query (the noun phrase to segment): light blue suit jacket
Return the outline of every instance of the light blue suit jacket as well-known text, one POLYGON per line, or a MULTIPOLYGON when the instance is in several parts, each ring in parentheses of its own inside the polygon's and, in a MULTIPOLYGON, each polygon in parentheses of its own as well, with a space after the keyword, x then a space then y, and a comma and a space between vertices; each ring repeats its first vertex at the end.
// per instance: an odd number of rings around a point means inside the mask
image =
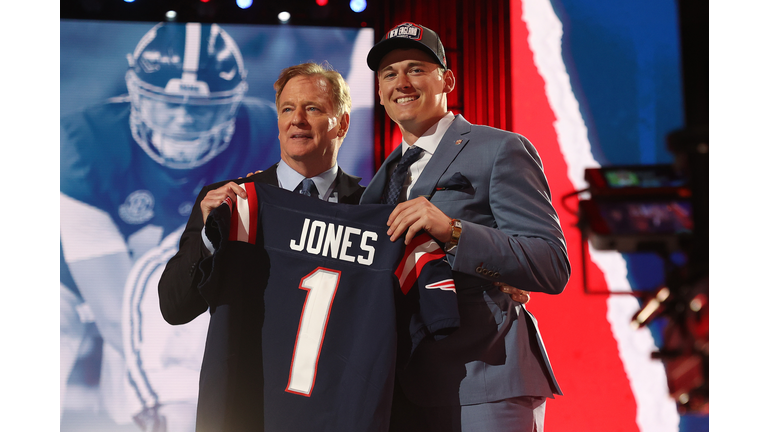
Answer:
MULTIPOLYGON (((534 318, 523 306, 498 290, 491 282, 501 281, 524 290, 554 294, 562 292, 571 273, 564 238, 537 151, 529 141, 521 135, 485 126, 472 125, 459 115, 454 120, 412 189, 410 199, 423 195, 448 216, 462 221, 463 229, 455 256, 449 256, 456 282, 462 326, 445 339, 425 341, 417 349, 407 367, 399 373, 402 387, 409 399, 423 406, 464 405, 495 401, 518 396, 551 396, 562 393, 556 381, 534 318)), ((386 183, 388 167, 401 159, 399 146, 385 161, 364 192, 360 203, 379 203, 386 183)))

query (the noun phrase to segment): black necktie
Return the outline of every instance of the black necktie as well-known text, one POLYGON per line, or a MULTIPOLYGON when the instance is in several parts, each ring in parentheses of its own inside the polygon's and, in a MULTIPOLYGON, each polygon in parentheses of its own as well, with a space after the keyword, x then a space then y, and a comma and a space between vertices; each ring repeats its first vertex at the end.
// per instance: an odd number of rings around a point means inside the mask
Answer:
POLYGON ((297 188, 293 191, 301 193, 300 194, 317 198, 320 195, 312 179, 306 178, 296 187, 297 188))
POLYGON ((415 146, 411 146, 402 157, 393 171, 382 198, 382 203, 393 204, 398 204, 404 182, 408 173, 409 168, 419 157, 423 151, 422 148, 415 146))

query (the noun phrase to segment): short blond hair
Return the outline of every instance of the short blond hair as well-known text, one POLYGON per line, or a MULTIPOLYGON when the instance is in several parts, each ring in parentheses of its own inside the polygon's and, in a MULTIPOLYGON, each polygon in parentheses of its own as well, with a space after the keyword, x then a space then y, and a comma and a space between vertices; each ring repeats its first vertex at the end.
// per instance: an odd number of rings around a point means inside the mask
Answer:
POLYGON ((337 116, 341 116, 345 113, 349 114, 351 111, 351 99, 350 90, 348 85, 340 73, 336 72, 329 63, 318 64, 313 62, 309 62, 283 69, 274 85, 276 93, 275 102, 279 107, 279 98, 285 86, 290 79, 299 76, 321 76, 331 85, 332 101, 337 116))

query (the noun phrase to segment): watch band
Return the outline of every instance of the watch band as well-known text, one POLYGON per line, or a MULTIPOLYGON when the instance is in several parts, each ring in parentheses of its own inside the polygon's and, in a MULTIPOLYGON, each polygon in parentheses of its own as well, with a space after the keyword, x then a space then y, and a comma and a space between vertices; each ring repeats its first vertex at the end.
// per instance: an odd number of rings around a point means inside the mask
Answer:
POLYGON ((451 219, 450 223, 451 227, 451 235, 449 240, 446 244, 446 249, 445 247, 446 252, 450 252, 458 246, 458 244, 462 229, 462 224, 460 220, 456 219, 451 219))

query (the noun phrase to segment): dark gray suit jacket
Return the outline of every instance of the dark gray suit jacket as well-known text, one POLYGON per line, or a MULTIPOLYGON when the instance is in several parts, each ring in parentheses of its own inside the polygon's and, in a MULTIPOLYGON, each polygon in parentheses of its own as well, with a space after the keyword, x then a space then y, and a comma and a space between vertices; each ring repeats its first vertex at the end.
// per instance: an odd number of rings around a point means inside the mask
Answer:
MULTIPOLYGON (((537 151, 529 141, 520 135, 484 126, 471 125, 459 114, 446 132, 436 151, 413 187, 409 198, 424 196, 448 216, 462 221, 463 229, 455 257, 449 257, 456 281, 461 319, 461 328, 443 340, 422 342, 406 369, 400 373, 400 383, 409 399, 422 406, 463 405, 495 401, 518 396, 551 396, 562 393, 556 381, 534 318, 523 306, 498 290, 491 282, 502 281, 523 290, 553 294, 562 292, 571 273, 564 238, 537 151)), ((386 160, 364 192, 360 203, 379 203, 387 180, 388 166, 400 160, 401 152, 399 147, 386 160)))
MULTIPOLYGON (((207 193, 231 181, 239 184, 247 182, 257 182, 278 185, 276 164, 262 172, 246 178, 222 181, 204 187, 199 194, 179 243, 179 251, 168 262, 158 284, 159 303, 163 317, 170 324, 183 324, 189 322, 207 310, 208 306, 198 290, 202 274, 198 263, 208 255, 202 240, 201 233, 204 225, 200 208, 200 203, 207 193)), ((346 174, 339 168, 335 186, 340 203, 357 204, 365 187, 359 185, 360 178, 346 174)))

